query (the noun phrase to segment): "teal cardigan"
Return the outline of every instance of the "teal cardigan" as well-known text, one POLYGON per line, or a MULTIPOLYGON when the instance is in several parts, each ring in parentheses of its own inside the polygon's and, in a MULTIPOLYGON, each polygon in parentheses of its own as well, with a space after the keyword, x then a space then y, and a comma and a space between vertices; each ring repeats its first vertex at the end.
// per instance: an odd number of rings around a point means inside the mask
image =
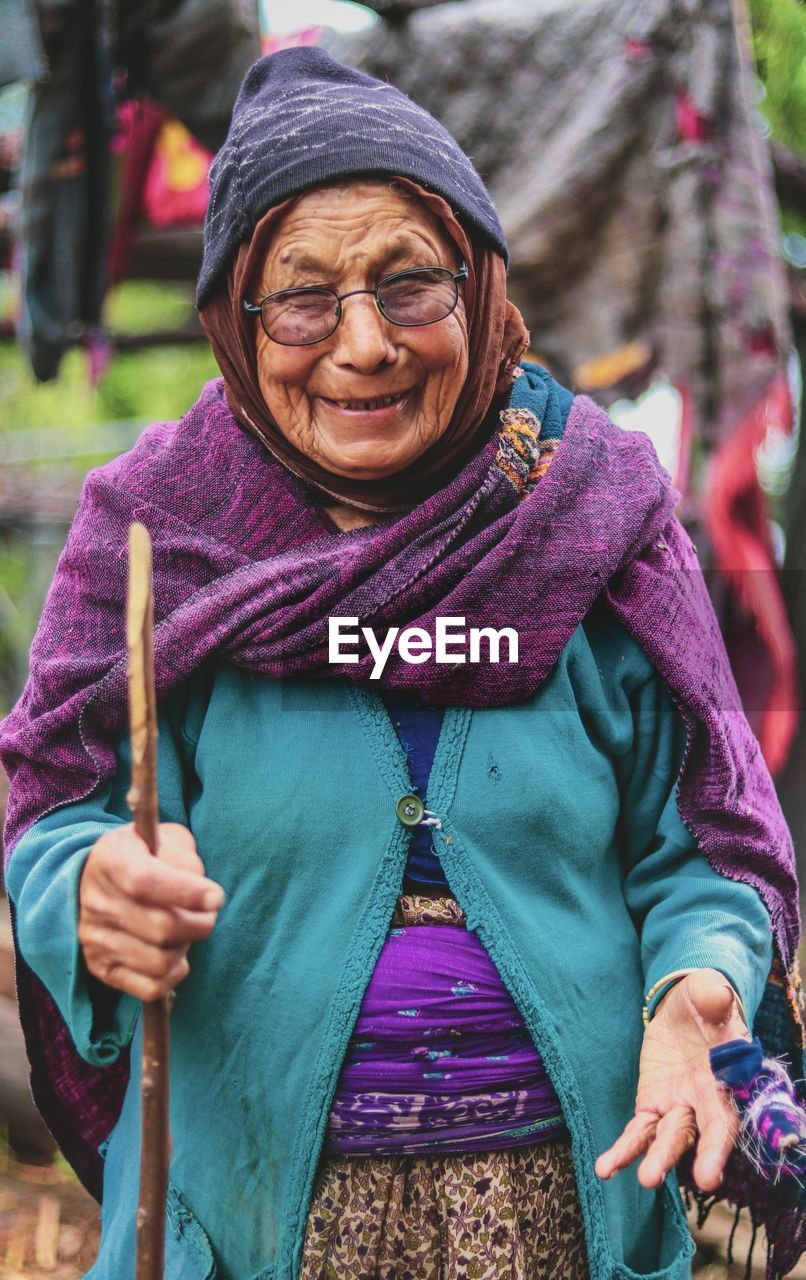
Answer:
MULTIPOLYGON (((271 681, 231 667, 206 668, 173 694, 162 707, 158 770, 162 817, 191 827, 208 873, 229 895, 212 937, 192 948, 190 976, 178 989, 170 1028, 173 1132, 165 1280, 295 1280, 310 1195, 342 1057, 400 890, 409 834, 395 817, 395 803, 410 787, 403 750, 377 693, 335 681, 271 681)), ((679 1280, 689 1275, 690 1238, 674 1178, 659 1191, 641 1189, 633 1167, 606 1183, 595 1178, 593 1162, 633 1114, 645 992, 665 973, 687 966, 718 967, 736 987, 752 1020, 772 958, 769 916, 754 889, 712 872, 678 816, 674 788, 685 744, 682 723, 650 662, 600 605, 571 638, 542 688, 525 703, 494 710, 447 709, 431 776, 427 803, 439 818, 434 841, 451 887, 519 1006, 560 1097, 572 1142, 592 1280, 626 1280, 640 1274, 679 1280)), ((132 1038, 132 1078, 120 1118, 106 1146, 102 1244, 91 1280, 132 1278, 139 1147, 139 1003, 91 988, 76 941, 78 883, 86 853, 101 833, 127 820, 128 759, 122 744, 117 779, 94 797, 50 814, 29 831, 14 850, 6 883, 17 908, 21 951, 55 998, 84 1058, 108 1064, 132 1038)))

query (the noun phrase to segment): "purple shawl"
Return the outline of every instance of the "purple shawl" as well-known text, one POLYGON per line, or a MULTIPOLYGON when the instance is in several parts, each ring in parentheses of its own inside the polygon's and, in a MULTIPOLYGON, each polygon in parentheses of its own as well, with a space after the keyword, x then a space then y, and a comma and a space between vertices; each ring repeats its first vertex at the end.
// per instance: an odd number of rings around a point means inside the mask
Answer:
MULTIPOLYGON (((147 429, 132 452, 90 474, 31 650, 31 673, 21 700, 0 728, 0 757, 11 779, 6 836, 8 853, 28 826, 55 808, 87 796, 115 772, 114 742, 126 726, 124 617, 127 530, 133 519, 147 524, 154 543, 157 693, 161 698, 210 656, 274 678, 302 675, 367 682, 373 659, 367 654, 358 665, 330 666, 327 660, 327 616, 357 616, 363 626, 418 624, 433 634, 436 615, 465 616, 468 626, 516 626, 520 636, 520 662, 468 666, 408 665, 394 653, 383 672, 383 687, 417 687, 431 703, 485 707, 521 701, 535 692, 593 603, 602 593, 617 619, 644 649, 669 687, 688 727, 688 745, 678 789, 680 813, 717 871, 756 886, 769 909, 783 965, 792 965, 799 934, 794 853, 768 771, 744 716, 693 545, 673 514, 675 496, 646 436, 620 431, 590 399, 575 398, 560 441, 546 438, 557 418, 560 389, 536 366, 527 366, 488 442, 449 484, 408 513, 356 532, 338 533, 304 487, 238 426, 226 404, 220 379, 210 383, 184 419, 147 429)), ((99 1072, 79 1060, 50 997, 21 962, 20 997, 37 1100, 61 1147, 90 1187, 98 1191, 98 1146, 114 1124, 125 1084, 126 1064, 99 1072)))

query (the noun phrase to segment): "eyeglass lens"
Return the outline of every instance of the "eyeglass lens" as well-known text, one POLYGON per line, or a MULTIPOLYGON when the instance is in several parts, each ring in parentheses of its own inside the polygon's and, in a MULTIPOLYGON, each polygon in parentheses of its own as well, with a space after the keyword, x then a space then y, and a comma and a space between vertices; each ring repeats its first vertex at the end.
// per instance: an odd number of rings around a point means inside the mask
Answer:
MULTIPOLYGON (((448 316, 455 308, 458 298, 458 288, 452 273, 447 268, 433 268, 400 273, 381 281, 375 291, 379 309, 390 322, 406 326, 416 326, 435 322, 448 316)), ((302 345, 322 340, 334 331, 339 321, 341 305, 338 295, 329 289, 286 290, 262 303, 261 317, 264 328, 269 338, 286 345, 302 345)))

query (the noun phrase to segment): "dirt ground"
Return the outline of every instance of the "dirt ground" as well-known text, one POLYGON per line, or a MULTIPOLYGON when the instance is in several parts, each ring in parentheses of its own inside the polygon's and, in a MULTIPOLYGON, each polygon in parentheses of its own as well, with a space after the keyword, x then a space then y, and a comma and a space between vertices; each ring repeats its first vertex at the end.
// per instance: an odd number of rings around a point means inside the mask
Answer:
POLYGON ((72 1176, 58 1166, 46 1167, 18 1164, 8 1159, 0 1177, 0 1280, 75 1280, 84 1275, 95 1259, 100 1231, 98 1206, 72 1176))
MULTIPOLYGON (((58 1166, 46 1168, 21 1164, 8 1160, 0 1175, 0 1280, 80 1280, 94 1261, 99 1235, 98 1206, 65 1169, 58 1166)), ((696 1234, 699 1246, 694 1268, 696 1280, 738 1280, 743 1277, 749 1230, 741 1223, 735 1241, 736 1263, 728 1268, 725 1263, 724 1254, 733 1216, 726 1211, 717 1209, 711 1215, 704 1229, 696 1234)), ((762 1245, 757 1244, 752 1280, 761 1280, 764 1274, 762 1245)), ((793 1280, 806 1280, 806 1258, 790 1274, 793 1280)))

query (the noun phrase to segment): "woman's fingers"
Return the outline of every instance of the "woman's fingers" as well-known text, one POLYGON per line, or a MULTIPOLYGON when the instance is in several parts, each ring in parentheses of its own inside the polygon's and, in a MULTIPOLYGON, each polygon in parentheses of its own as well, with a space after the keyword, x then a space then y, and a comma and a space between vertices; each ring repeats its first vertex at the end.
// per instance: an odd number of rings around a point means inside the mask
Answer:
POLYGON ((130 995, 142 1001, 149 1002, 159 999, 175 988, 189 974, 189 965, 186 957, 178 965, 162 978, 154 978, 128 969, 121 964, 115 964, 110 967, 104 981, 106 985, 130 995))
POLYGON ((654 1140, 638 1170, 638 1178, 642 1185, 648 1187, 658 1186, 686 1151, 697 1144, 697 1152, 693 1168, 694 1180, 703 1191, 715 1191, 721 1182, 725 1164, 735 1141, 738 1124, 737 1118, 721 1097, 715 1087, 712 1095, 704 1099, 695 1109, 681 1104, 670 1109, 658 1123, 654 1140))
POLYGON ((85 958, 91 971, 103 981, 107 981, 107 976, 116 966, 136 972, 146 978, 163 979, 185 960, 188 949, 186 945, 169 948, 152 945, 115 930, 89 927, 85 935, 84 948, 85 958))
POLYGON ((85 963, 89 972, 106 985, 125 992, 143 1000, 154 1000, 170 991, 188 974, 187 945, 171 948, 166 948, 148 944, 118 930, 85 924, 79 933, 85 963))
POLYGON ((662 1183, 667 1174, 687 1150, 695 1144, 697 1130, 694 1113, 691 1108, 683 1105, 673 1106, 658 1122, 654 1139, 638 1170, 638 1179, 643 1187, 657 1187, 662 1183))
POLYGON ((117 898, 110 902, 107 910, 97 918, 107 925, 142 941, 159 947, 170 948, 204 940, 210 935, 217 921, 217 911, 201 912, 189 911, 179 908, 133 907, 129 902, 117 898))
POLYGON ((122 871, 120 880, 111 885, 104 877, 94 877, 85 870, 80 887, 81 923, 95 923, 121 930, 148 942, 167 947, 201 940, 207 937, 216 923, 217 910, 190 910, 180 905, 169 905, 174 901, 213 901, 221 903, 224 893, 214 886, 218 894, 214 899, 204 896, 208 891, 203 888, 200 896, 177 891, 174 873, 167 876, 159 874, 149 881, 155 891, 143 899, 124 891, 125 886, 142 887, 145 882, 141 876, 122 871), (154 898, 162 905, 148 905, 149 897, 154 898))
POLYGON ((183 908, 193 911, 216 910, 223 905, 224 893, 220 886, 197 872, 180 869, 139 849, 127 848, 113 866, 105 869, 111 886, 126 897, 144 906, 167 906, 183 908))
POLYGON ((627 1125, 620 1136, 612 1146, 598 1157, 595 1166, 595 1172, 601 1179, 607 1179, 617 1172, 627 1167, 639 1156, 645 1152, 654 1135, 658 1120, 655 1112, 639 1111, 627 1125))
POLYGON ((220 886, 205 876, 190 832, 180 836, 182 829, 171 823, 160 827, 160 856, 154 858, 130 826, 107 834, 98 841, 89 855, 82 878, 82 894, 86 885, 146 906, 183 908, 198 911, 218 910, 223 904, 225 896, 220 886))
POLYGON ((702 1101, 697 1110, 697 1122, 700 1135, 693 1170, 694 1179, 700 1189, 707 1192, 714 1191, 721 1183, 725 1165, 736 1140, 739 1126, 738 1116, 715 1083, 713 1093, 702 1101))
POLYGON ((599 1177, 606 1179, 633 1163, 639 1156, 646 1155, 638 1170, 639 1181, 646 1187, 658 1186, 684 1153, 694 1144, 696 1133, 694 1114, 691 1108, 682 1105, 673 1107, 661 1118, 654 1112, 638 1112, 626 1127, 622 1134, 609 1150, 601 1154, 596 1162, 595 1171, 599 1177))

